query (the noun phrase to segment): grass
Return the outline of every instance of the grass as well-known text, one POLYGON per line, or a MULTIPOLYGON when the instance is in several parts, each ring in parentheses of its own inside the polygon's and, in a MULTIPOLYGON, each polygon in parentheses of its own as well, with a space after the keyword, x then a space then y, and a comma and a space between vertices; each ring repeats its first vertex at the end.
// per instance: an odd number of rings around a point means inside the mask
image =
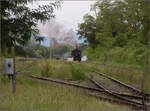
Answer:
POLYGON ((52 65, 48 60, 45 60, 43 64, 41 66, 41 75, 45 77, 48 77, 52 75, 53 74, 52 65))
MULTIPOLYGON (((79 62, 74 62, 60 61, 52 60, 48 60, 46 61, 50 63, 46 66, 45 65, 45 61, 41 60, 43 61, 32 62, 32 61, 24 63, 24 65, 23 64, 19 65, 20 67, 27 65, 25 66, 30 66, 27 70, 23 70, 24 73, 28 74, 41 75, 43 69, 45 70, 50 69, 50 73, 53 72, 47 76, 51 77, 66 80, 75 80, 79 79, 84 80, 84 75, 90 74, 93 70, 96 70, 109 75, 121 81, 136 87, 139 89, 141 89, 142 78, 141 78, 143 73, 144 77, 144 90, 149 93, 150 93, 150 88, 149 83, 150 79, 148 71, 149 71, 147 67, 138 66, 122 65, 111 63, 105 63, 98 61, 79 62), (76 76, 78 76, 77 79, 76 78, 76 76), (73 68, 71 67, 72 65, 73 67, 73 68), (47 68, 49 67, 49 69, 47 68), (75 70, 72 70, 73 69, 75 70)), ((44 72, 46 73, 48 71, 44 72)))
MULTIPOLYGON (((80 89, 79 89, 66 86, 52 83, 47 83, 30 79, 23 76, 24 75, 17 75, 17 89, 16 94, 12 95, 9 90, 10 90, 9 85, 10 85, 7 77, 4 77, 0 75, 1 80, 0 83, 1 94, 0 98, 1 102, 1 106, 0 108, 4 111, 15 111, 19 110, 26 111, 28 110, 33 111, 45 111, 49 110, 58 111, 94 111, 100 110, 103 111, 107 111, 111 109, 111 111, 122 111, 127 110, 127 108, 122 106, 111 104, 107 102, 100 101, 97 99, 89 96, 84 93, 86 92, 80 89)), ((116 64, 104 63, 103 63, 99 61, 75 62, 59 61, 51 60, 42 60, 38 61, 27 61, 23 63, 16 62, 16 70, 21 70, 20 74, 22 73, 27 74, 29 74, 41 76, 42 74, 42 70, 46 72, 43 73, 49 72, 48 76, 54 78, 66 80, 78 80, 86 81, 86 79, 84 78, 87 74, 91 74, 92 70, 95 70, 108 74, 113 77, 131 85, 136 86, 140 89, 141 83, 141 73, 145 74, 144 75, 144 87, 146 92, 149 92, 149 78, 148 71, 146 68, 130 66, 125 66, 116 64), (71 66, 73 66, 73 70, 72 68, 71 66), (82 77, 80 76, 83 76, 83 80, 82 77)))
POLYGON ((72 79, 75 80, 85 80, 85 76, 83 71, 78 69, 72 65, 69 67, 71 67, 70 70, 71 68, 72 79))
POLYGON ((97 67, 97 68, 99 71, 109 75, 110 76, 111 76, 121 81, 131 85, 138 88, 139 89, 141 89, 141 86, 142 82, 144 83, 144 88, 145 92, 150 93, 150 89, 149 82, 150 81, 149 74, 147 70, 148 69, 135 69, 127 67, 128 68, 116 67, 111 67, 105 64, 102 64, 97 67), (143 82, 142 80, 142 74, 143 76, 144 80, 143 82))
POLYGON ((101 111, 107 111, 111 109, 111 111, 124 111, 129 109, 123 106, 113 105, 106 102, 103 102, 93 97, 91 97, 87 96, 83 90, 62 85, 51 83, 44 82, 31 79, 27 78, 22 75, 19 76, 17 76, 17 89, 15 94, 11 94, 9 90, 9 85, 7 77, 5 78, 1 76, 1 83, 2 81, 1 88, 1 110, 4 111, 20 111, 18 110, 25 111, 101 111))

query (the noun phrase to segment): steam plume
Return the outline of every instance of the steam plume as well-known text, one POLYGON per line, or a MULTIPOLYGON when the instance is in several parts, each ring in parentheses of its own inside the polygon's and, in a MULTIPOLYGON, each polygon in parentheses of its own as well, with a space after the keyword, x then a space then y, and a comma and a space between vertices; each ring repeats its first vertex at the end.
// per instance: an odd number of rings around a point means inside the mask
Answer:
POLYGON ((45 34, 52 38, 53 38, 58 41, 62 43, 67 44, 74 46, 78 43, 77 42, 75 39, 74 32, 72 29, 67 29, 66 27, 59 23, 54 20, 52 20, 48 22, 44 25, 45 26, 41 28, 43 29, 39 28, 41 29, 41 33, 45 34))

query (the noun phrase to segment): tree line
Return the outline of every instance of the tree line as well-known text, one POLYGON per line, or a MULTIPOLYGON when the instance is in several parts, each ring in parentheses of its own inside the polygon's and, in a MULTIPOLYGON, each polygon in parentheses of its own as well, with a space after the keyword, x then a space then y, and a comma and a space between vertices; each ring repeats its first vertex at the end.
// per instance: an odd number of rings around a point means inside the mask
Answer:
POLYGON ((148 62, 148 56, 149 52, 148 50, 149 40, 150 30, 149 32, 150 26, 150 18, 149 14, 150 6, 150 1, 148 0, 115 0, 117 1, 111 0, 103 0, 97 2, 93 5, 91 6, 91 10, 95 14, 86 14, 83 18, 83 23, 78 24, 79 30, 78 28, 78 33, 80 36, 80 38, 85 38, 88 43, 89 48, 88 52, 93 54, 95 58, 104 58, 109 61, 112 56, 118 55, 121 53, 125 53, 120 55, 124 56, 122 59, 135 59, 134 62, 139 63, 147 64, 148 62), (105 54, 102 57, 101 53, 105 54), (144 61, 140 59, 144 58, 144 61))
POLYGON ((43 39, 43 37, 39 36, 39 31, 37 27, 39 21, 43 23, 48 20, 49 20, 54 17, 55 17, 54 10, 58 8, 60 6, 60 2, 50 2, 50 3, 46 5, 38 6, 38 8, 31 8, 27 6, 30 3, 35 2, 32 0, 1 0, 0 3, 1 7, 0 11, 1 15, 0 14, 1 24, 1 51, 3 56, 7 56, 11 51, 11 46, 18 47, 22 48, 21 47, 26 45, 31 38, 32 37, 33 37, 37 40, 35 41, 42 41, 43 39))

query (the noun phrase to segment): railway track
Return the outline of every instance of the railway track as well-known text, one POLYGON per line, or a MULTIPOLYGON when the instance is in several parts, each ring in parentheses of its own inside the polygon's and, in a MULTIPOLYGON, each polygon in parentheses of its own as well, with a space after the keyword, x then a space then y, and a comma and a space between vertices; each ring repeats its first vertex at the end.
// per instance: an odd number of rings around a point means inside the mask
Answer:
MULTIPOLYGON (((118 95, 132 99, 141 100, 144 98, 141 96, 128 94, 118 93, 112 91, 113 93, 118 95)), ((150 102, 150 98, 146 98, 146 101, 149 102, 150 102)))
MULTIPOLYGON (((109 79, 115 82, 116 83, 117 83, 123 86, 124 87, 129 89, 133 91, 131 92, 136 92, 138 96, 139 95, 142 95, 142 91, 140 91, 140 90, 135 88, 135 87, 132 86, 122 82, 114 78, 102 73, 95 71, 93 71, 99 75, 109 79)), ((144 93, 144 95, 150 99, 150 94, 144 93)))
MULTIPOLYGON (((122 101, 132 106, 140 108, 143 108, 143 104, 138 101, 134 101, 123 96, 119 95, 118 94, 111 91, 107 89, 101 85, 96 81, 93 79, 91 79, 89 78, 93 84, 94 84, 99 88, 104 90, 106 92, 103 92, 107 95, 114 97, 115 99, 119 99, 119 101, 122 101)), ((146 109, 150 109, 150 106, 146 105, 145 104, 146 108, 146 109)))
MULTIPOLYGON (((31 78, 40 80, 45 81, 53 82, 55 83, 62 84, 75 87, 84 89, 85 90, 89 90, 93 92, 94 91, 95 93, 95 91, 99 93, 101 95, 93 94, 89 94, 87 95, 93 96, 97 98, 102 100, 111 102, 115 103, 120 104, 131 106, 131 107, 140 110, 138 109, 143 109, 143 105, 142 102, 143 96, 141 96, 142 94, 140 90, 135 88, 132 86, 122 82, 112 77, 96 71, 93 71, 99 75, 99 76, 103 76, 105 78, 109 79, 114 82, 132 91, 137 93, 137 95, 133 95, 129 94, 120 93, 110 90, 109 90, 103 86, 95 80, 90 78, 89 79, 94 85, 95 83, 96 88, 87 86, 88 85, 84 85, 73 83, 68 82, 60 80, 50 78, 40 77, 42 76, 26 75, 31 78), (107 96, 102 96, 102 94, 104 94, 107 96)), ((147 99, 146 97, 146 102, 150 102, 150 94, 148 94, 144 93, 144 95, 146 95, 147 99)), ((150 108, 149 104, 146 104, 145 107, 145 111, 150 110, 150 108)), ((17 73, 22 72, 20 71, 22 70, 18 70, 18 71, 15 72, 17 73)))
POLYGON ((60 80, 49 78, 47 78, 39 76, 29 75, 25 75, 28 77, 41 80, 46 81, 54 82, 55 83, 64 84, 70 86, 72 86, 80 88, 94 91, 103 92, 105 91, 103 90, 98 88, 94 88, 83 85, 72 83, 60 80))
POLYGON ((137 111, 138 111, 143 108, 140 106, 140 107, 131 103, 121 100, 113 98, 108 97, 104 97, 100 95, 93 94, 89 94, 89 95, 97 98, 101 100, 106 101, 113 103, 116 103, 121 105, 125 105, 130 107, 136 110, 137 111))
MULTIPOLYGON (((80 88, 92 91, 95 91, 99 93, 103 93, 111 97, 103 97, 99 95, 98 95, 93 94, 95 95, 91 94, 88 95, 93 96, 100 99, 105 100, 112 102, 114 102, 118 104, 119 103, 125 105, 131 106, 132 108, 141 109, 143 108, 142 104, 138 102, 134 101, 131 100, 124 97, 122 97, 121 93, 119 96, 118 93, 115 93, 114 95, 114 93, 99 85, 93 80, 92 81, 94 84, 94 81, 96 86, 97 84, 98 88, 89 87, 84 85, 77 84, 64 81, 50 78, 41 77, 41 76, 28 75, 26 76, 34 79, 36 79, 46 81, 52 82, 56 83, 63 84, 71 86, 80 88), (114 98, 109 98, 112 97, 114 98)), ((150 106, 146 105, 146 109, 150 109, 150 106)))

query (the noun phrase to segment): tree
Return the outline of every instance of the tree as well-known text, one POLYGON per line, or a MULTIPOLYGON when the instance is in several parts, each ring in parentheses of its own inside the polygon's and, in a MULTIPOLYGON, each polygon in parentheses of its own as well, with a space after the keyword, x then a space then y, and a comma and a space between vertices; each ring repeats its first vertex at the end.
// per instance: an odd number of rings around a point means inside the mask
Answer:
POLYGON ((96 29, 96 21, 94 17, 90 15, 86 14, 83 19, 84 19, 84 22, 78 25, 79 29, 78 30, 79 38, 82 38, 83 37, 84 39, 85 37, 91 47, 94 48, 96 47, 97 43, 95 35, 96 29))
POLYGON ((148 0, 143 0, 135 1, 129 0, 125 0, 126 6, 125 5, 126 9, 125 16, 127 18, 128 26, 128 32, 129 32, 131 36, 135 37, 143 44, 148 45, 149 36, 150 24, 150 18, 149 14, 150 8, 150 1, 148 0))
POLYGON ((126 46, 127 42, 131 41, 135 41, 139 42, 144 45, 148 45, 148 38, 150 26, 149 24, 150 22, 149 12, 150 8, 150 2, 147 0, 135 0, 137 1, 131 0, 120 0, 116 1, 112 0, 104 0, 97 2, 92 6, 91 10, 94 11, 96 16, 91 16, 93 15, 86 14, 83 19, 84 23, 79 24, 78 35, 79 33, 80 37, 86 38, 89 45, 91 47, 95 49, 99 44, 103 47, 109 48, 116 47, 122 47, 126 46))
POLYGON ((27 3, 32 2, 32 0, 7 0, 5 1, 0 1, 1 5, 1 17, 0 15, 1 21, 1 33, 2 37, 1 38, 1 42, 2 52, 5 52, 7 48, 10 48, 11 46, 24 45, 30 40, 31 36, 32 36, 37 40, 41 40, 43 39, 39 36, 36 35, 40 32, 39 31, 36 26, 39 21, 44 22, 55 16, 54 13, 54 9, 58 8, 60 4, 60 2, 51 3, 47 5, 41 6, 40 6, 36 9, 29 9, 31 8, 27 7, 27 3))

